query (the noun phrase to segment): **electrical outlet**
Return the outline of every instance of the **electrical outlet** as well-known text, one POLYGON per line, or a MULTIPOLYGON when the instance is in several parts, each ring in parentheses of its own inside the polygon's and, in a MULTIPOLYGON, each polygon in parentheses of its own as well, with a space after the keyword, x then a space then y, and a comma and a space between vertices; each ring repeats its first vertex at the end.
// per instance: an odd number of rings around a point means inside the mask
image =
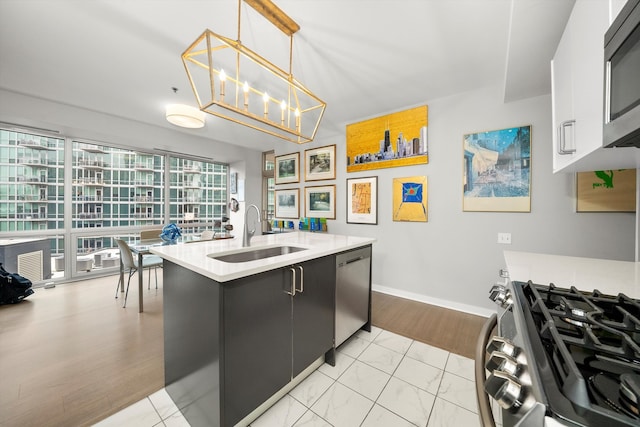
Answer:
POLYGON ((511 233, 498 233, 497 243, 502 244, 511 244, 511 233))

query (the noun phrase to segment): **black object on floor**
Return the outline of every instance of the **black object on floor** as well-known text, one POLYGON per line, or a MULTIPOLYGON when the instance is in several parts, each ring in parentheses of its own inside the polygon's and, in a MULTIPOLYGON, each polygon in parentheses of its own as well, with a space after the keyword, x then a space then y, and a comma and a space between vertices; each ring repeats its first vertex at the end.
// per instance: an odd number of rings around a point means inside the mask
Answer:
POLYGON ((7 272, 0 262, 0 305, 7 304, 14 304, 20 302, 25 298, 34 293, 31 280, 16 273, 7 272))

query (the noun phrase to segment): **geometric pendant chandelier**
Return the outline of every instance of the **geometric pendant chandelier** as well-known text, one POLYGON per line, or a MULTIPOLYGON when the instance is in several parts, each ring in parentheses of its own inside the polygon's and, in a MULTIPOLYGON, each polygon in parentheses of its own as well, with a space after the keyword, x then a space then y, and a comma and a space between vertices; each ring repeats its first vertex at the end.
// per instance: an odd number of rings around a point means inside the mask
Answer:
POLYGON ((182 60, 200 110, 205 112, 295 143, 307 143, 314 139, 327 104, 295 79, 292 73, 293 35, 301 27, 269 0, 243 0, 289 37, 289 70, 285 71, 241 43, 240 39, 241 21, 241 0, 238 0, 238 33, 237 41, 215 33, 207 28, 182 54, 182 60))

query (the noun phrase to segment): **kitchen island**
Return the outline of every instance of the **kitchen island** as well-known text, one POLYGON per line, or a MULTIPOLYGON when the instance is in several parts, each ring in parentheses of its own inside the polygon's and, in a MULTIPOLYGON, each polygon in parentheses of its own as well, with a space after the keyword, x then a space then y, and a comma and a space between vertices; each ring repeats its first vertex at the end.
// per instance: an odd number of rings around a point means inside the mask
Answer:
MULTIPOLYGON (((166 390, 192 426, 220 426, 247 425, 326 360, 332 364, 335 350, 336 255, 371 246, 375 239, 320 233, 296 232, 253 237, 250 248, 242 248, 240 239, 151 247, 151 252, 164 258, 164 300, 165 382, 166 390), (282 247, 288 248, 284 253, 247 261, 237 261, 249 253, 260 254, 282 247)), ((369 317, 363 327, 370 328, 370 299, 369 295, 369 317)))

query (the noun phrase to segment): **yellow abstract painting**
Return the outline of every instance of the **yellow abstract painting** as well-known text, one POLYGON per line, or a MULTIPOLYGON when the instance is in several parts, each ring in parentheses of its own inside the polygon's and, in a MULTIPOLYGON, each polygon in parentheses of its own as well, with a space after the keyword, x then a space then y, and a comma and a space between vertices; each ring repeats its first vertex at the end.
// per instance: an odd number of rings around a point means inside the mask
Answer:
POLYGON ((346 130, 347 172, 351 172, 428 163, 428 146, 427 141, 428 117, 428 108, 426 105, 382 116, 356 123, 347 125, 346 130))
POLYGON ((365 177, 363 178, 355 178, 347 180, 347 223, 373 224, 377 224, 377 177, 365 177))
POLYGON ((371 213, 371 183, 362 183, 360 184, 355 184, 353 188, 352 212, 359 214, 364 213, 371 213))
POLYGON ((427 197, 427 176, 415 176, 404 178, 394 178, 393 183, 393 221, 420 222, 428 222, 427 197))

